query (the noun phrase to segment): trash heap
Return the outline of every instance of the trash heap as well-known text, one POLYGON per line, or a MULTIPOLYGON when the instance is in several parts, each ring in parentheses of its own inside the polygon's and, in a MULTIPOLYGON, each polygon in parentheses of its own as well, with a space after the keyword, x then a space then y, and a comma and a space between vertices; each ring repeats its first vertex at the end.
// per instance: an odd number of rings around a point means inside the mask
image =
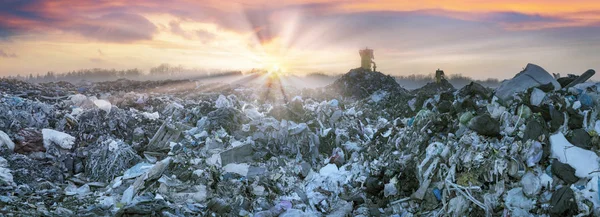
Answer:
POLYGON ((411 97, 410 93, 399 85, 392 76, 379 72, 361 68, 357 68, 351 70, 333 83, 325 88, 325 91, 330 98, 349 99, 356 104, 357 108, 371 119, 376 119, 381 116, 388 117, 404 117, 414 115, 415 110, 411 110, 407 102, 411 97))
POLYGON ((457 90, 446 82, 432 83, 409 93, 380 73, 354 69, 327 88, 307 90, 286 89, 286 94, 267 100, 260 99, 266 87, 203 84, 193 81, 143 83, 124 80, 98 83, 36 85, 9 80, 0 80, 5 85, 0 95, 0 213, 10 216, 350 216, 600 216, 599 174, 600 130, 599 107, 600 83, 586 83, 574 76, 556 79, 539 66, 529 64, 524 70, 495 90, 473 83, 457 90), (53 98, 40 97, 54 92, 53 98))

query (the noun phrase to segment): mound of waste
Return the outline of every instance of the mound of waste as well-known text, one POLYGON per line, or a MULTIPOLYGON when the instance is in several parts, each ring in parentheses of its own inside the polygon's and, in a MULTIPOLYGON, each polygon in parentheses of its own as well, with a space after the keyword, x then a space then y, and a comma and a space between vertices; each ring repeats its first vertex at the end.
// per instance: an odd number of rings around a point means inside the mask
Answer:
POLYGON ((455 99, 453 94, 456 89, 445 79, 441 79, 440 83, 434 83, 436 82, 429 83, 422 87, 411 91, 411 92, 415 97, 411 99, 410 104, 410 110, 414 111, 423 107, 427 107, 430 109, 432 109, 433 104, 428 100, 437 95, 439 95, 440 98, 437 103, 436 107, 442 110, 439 112, 445 113, 450 111, 452 104, 451 102, 455 99))
POLYGON ((414 115, 414 110, 411 110, 407 102, 412 98, 410 93, 396 82, 394 78, 388 75, 378 72, 358 68, 351 70, 342 76, 333 83, 325 88, 325 92, 334 93, 332 97, 342 96, 358 101, 357 108, 363 111, 370 118, 375 119, 381 116, 388 118, 403 117, 414 115))
POLYGON ((372 71, 361 68, 357 68, 351 70, 338 79, 332 84, 326 87, 328 89, 346 97, 353 97, 359 99, 365 98, 370 96, 377 91, 384 91, 396 94, 407 94, 407 91, 398 84, 392 76, 384 74, 380 72, 372 71))
POLYGON ((0 91, 0 213, 12 216, 357 216, 600 216, 600 134, 600 83, 584 82, 593 70, 568 82, 560 81, 558 89, 553 83, 557 81, 540 67, 532 65, 494 91, 474 82, 458 90, 445 84, 430 84, 412 93, 405 92, 396 85, 373 81, 387 78, 377 73, 355 70, 333 84, 349 95, 328 95, 322 90, 304 90, 286 89, 287 99, 260 100, 265 90, 260 87, 214 88, 187 82, 145 88, 142 81, 135 92, 122 81, 94 84, 31 84, 10 80, 0 80, 6 87, 0 91), (59 89, 51 99, 40 98, 38 94, 50 94, 53 88, 59 89), (84 85, 89 92, 79 91, 84 85), (365 87, 362 93, 355 87, 365 87), (172 87, 181 83, 186 87, 172 87), (423 103, 416 102, 421 96, 423 103))

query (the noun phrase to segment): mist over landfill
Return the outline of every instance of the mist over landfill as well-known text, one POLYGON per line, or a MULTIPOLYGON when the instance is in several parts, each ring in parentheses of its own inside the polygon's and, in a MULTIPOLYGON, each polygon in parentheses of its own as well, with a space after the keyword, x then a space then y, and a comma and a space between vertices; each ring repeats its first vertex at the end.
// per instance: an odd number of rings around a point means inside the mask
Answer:
POLYGON ((423 0, 416 3, 383 0, 323 2, 319 0, 263 1, 134 1, 34 1, 0 1, 0 216, 164 216, 317 217, 378 216, 401 217, 426 216, 539 216, 543 217, 600 216, 600 85, 593 67, 597 67, 600 29, 600 4, 594 1, 527 1, 443 2, 423 0))

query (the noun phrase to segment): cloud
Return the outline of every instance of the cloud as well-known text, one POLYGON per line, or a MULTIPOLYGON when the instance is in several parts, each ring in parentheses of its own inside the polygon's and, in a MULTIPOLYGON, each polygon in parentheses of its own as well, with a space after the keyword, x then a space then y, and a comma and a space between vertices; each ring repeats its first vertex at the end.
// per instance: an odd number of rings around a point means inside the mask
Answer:
MULTIPOLYGON (((159 0, 135 1, 118 0, 114 1, 87 1, 65 0, 58 1, 36 0, 4 0, 0 9, 0 39, 28 32, 43 33, 50 29, 75 32, 89 38, 101 41, 124 43, 142 40, 151 40, 158 30, 150 21, 139 15, 154 14, 169 14, 183 20, 187 19, 197 22, 216 24, 221 29, 243 33, 253 32, 257 42, 266 43, 275 39, 282 30, 288 28, 279 22, 288 18, 291 12, 318 19, 324 19, 342 14, 354 14, 396 12, 464 19, 475 22, 485 22, 513 30, 524 30, 589 25, 599 22, 600 18, 595 12, 600 8, 586 2, 569 2, 548 4, 542 1, 532 1, 525 4, 518 1, 499 2, 493 1, 477 5, 466 2, 447 3, 436 1, 408 2, 380 0, 369 1, 347 0, 328 2, 317 0, 295 0, 275 2, 262 0, 249 0, 242 3, 225 1, 180 1, 165 3, 159 0), (589 11, 585 14, 578 14, 571 11, 581 11, 581 7, 589 11), (532 14, 532 8, 539 10, 540 14, 532 14), (585 21, 581 16, 587 16, 585 21)), ((184 32, 176 21, 170 24, 169 29, 174 33, 187 38, 198 36, 193 32, 184 32)))
POLYGON ((246 19, 251 26, 251 28, 259 42, 264 43, 270 41, 275 38, 274 31, 276 31, 276 26, 274 26, 270 19, 269 15, 272 14, 268 11, 260 10, 244 10, 244 14, 246 19))
POLYGON ((515 12, 494 12, 488 13, 485 17, 485 21, 489 22, 508 23, 512 23, 533 22, 563 22, 568 20, 556 17, 543 16, 538 14, 527 14, 515 12))
POLYGON ((200 29, 195 31, 195 35, 199 38, 205 41, 209 41, 215 38, 216 36, 216 35, 212 33, 205 30, 200 29))
MULTIPOLYGON (((336 2, 318 3, 306 2, 304 3, 294 3, 287 5, 280 5, 268 6, 262 5, 258 6, 254 5, 249 6, 245 5, 241 9, 242 18, 246 21, 247 25, 245 31, 250 31, 254 34, 255 38, 259 43, 264 44, 268 43, 279 37, 279 33, 283 31, 294 23, 285 22, 291 19, 299 19, 303 17, 325 18, 333 14, 338 14, 337 8, 343 3, 341 2, 336 2)), ((230 28, 233 30, 244 31, 243 29, 230 28)))
POLYGON ((17 55, 14 53, 10 53, 1 49, 0 50, 0 58, 17 58, 17 55))
POLYGON ((92 38, 101 41, 122 43, 143 40, 152 40, 153 34, 157 31, 157 27, 148 20, 140 15, 125 13, 110 13, 95 19, 84 20, 71 26, 66 27, 65 29, 71 31, 76 32, 88 38, 92 38))
POLYGON ((471 13, 471 17, 475 17, 474 20, 498 25, 508 30, 535 30, 553 28, 557 28, 577 26, 581 26, 583 24, 577 19, 575 19, 564 16, 563 17, 557 16, 551 16, 536 14, 528 14, 516 12, 490 12, 486 13, 471 13))
POLYGON ((475 11, 470 12, 435 9, 428 9, 413 11, 414 15, 425 15, 442 17, 481 23, 488 25, 498 26, 508 30, 533 30, 579 26, 588 26, 587 24, 576 18, 571 15, 566 14, 558 15, 552 15, 531 14, 512 11, 491 11, 487 12, 475 11))
POLYGON ((6 27, 4 27, 0 25, 0 40, 2 39, 6 39, 11 36, 13 35, 11 31, 6 27))
POLYGON ((29 8, 33 5, 37 5, 44 2, 41 0, 6 0, 1 2, 0 13, 0 39, 6 39, 10 37, 28 32, 35 29, 45 29, 52 28, 53 24, 58 20, 54 17, 48 16, 46 12, 29 8))
POLYGON ((90 58, 89 61, 95 63, 103 63, 106 61, 100 58, 90 58))
POLYGON ((186 38, 189 37, 186 32, 182 29, 179 22, 174 20, 170 22, 169 23, 169 28, 171 32, 177 35, 179 35, 186 38))
POLYGON ((29 19, 38 19, 47 18, 37 11, 28 9, 29 6, 42 3, 42 1, 36 0, 3 0, 2 3, 2 7, 0 7, 0 14, 9 15, 22 18, 29 19))
POLYGON ((27 0, 7 0, 0 8, 0 37, 6 38, 27 33, 39 34, 43 34, 49 31, 57 30, 77 33, 88 38, 109 42, 123 43, 141 40, 150 40, 157 29, 149 20, 135 12, 127 12, 128 6, 117 6, 109 2, 85 2, 65 0, 61 1, 27 0))
POLYGON ((182 37, 189 40, 199 40, 203 42, 203 43, 207 43, 216 38, 216 35, 213 33, 203 29, 187 30, 183 29, 181 26, 181 21, 178 21, 174 20, 169 22, 169 26, 168 28, 170 32, 174 34, 182 37))

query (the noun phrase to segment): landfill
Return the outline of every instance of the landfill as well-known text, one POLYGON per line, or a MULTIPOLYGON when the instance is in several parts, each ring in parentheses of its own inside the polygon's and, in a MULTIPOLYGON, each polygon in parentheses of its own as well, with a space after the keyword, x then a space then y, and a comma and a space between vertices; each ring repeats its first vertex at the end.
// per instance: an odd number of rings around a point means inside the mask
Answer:
POLYGON ((584 78, 574 75, 557 79, 538 65, 528 64, 523 70, 494 89, 473 83, 457 89, 443 79, 414 90, 403 89, 391 76, 363 68, 353 69, 326 87, 307 89, 284 87, 275 80, 271 85, 207 84, 192 80, 141 81, 124 80, 72 84, 63 82, 37 84, 5 79, 0 79, 0 216, 7 216, 284 216, 397 216, 600 216, 600 83, 586 81, 595 72, 589 69, 584 78))

